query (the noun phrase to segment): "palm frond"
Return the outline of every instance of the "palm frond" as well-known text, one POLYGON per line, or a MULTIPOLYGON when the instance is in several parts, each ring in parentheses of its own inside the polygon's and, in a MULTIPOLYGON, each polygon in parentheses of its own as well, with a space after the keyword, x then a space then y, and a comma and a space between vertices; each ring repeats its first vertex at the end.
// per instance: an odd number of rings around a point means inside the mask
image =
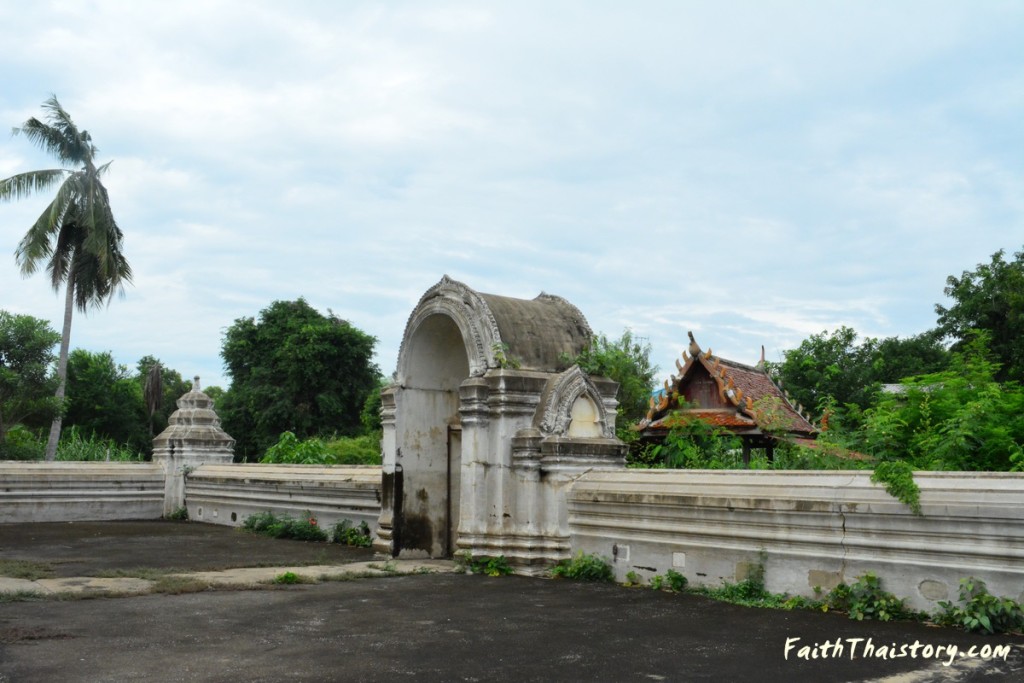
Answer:
POLYGON ((67 283, 68 287, 76 285, 67 281, 73 262, 75 267, 75 281, 82 277, 79 271, 80 261, 77 257, 77 253, 82 251, 81 246, 84 236, 81 226, 75 219, 72 206, 61 223, 59 229, 55 234, 50 260, 47 264, 46 270, 50 277, 51 284, 55 290, 59 289, 62 283, 67 283))
POLYGON ((52 239, 54 234, 58 232, 67 208, 66 203, 60 205, 61 197, 58 196, 45 208, 36 221, 19 243, 15 253, 16 262, 19 266, 24 277, 30 275, 37 270, 40 262, 52 255, 54 247, 52 239), (55 222, 53 218, 55 214, 58 218, 55 222))
POLYGON ((44 103, 43 107, 48 113, 47 117, 51 124, 45 123, 34 117, 30 118, 19 128, 14 128, 12 133, 23 135, 42 150, 52 155, 60 161, 67 164, 82 164, 88 169, 92 169, 93 159, 97 151, 87 131, 80 131, 54 96, 44 103))
POLYGON ((52 125, 61 135, 68 144, 68 150, 79 163, 84 163, 88 167, 92 168, 92 162, 98 151, 92 143, 90 134, 84 130, 80 131, 67 112, 60 104, 55 95, 51 95, 42 106, 49 113, 48 118, 52 125))
POLYGON ((17 174, 0 181, 0 201, 13 201, 28 197, 36 192, 48 190, 64 179, 70 171, 64 169, 48 169, 17 174))
POLYGON ((64 283, 71 289, 73 303, 81 310, 112 299, 114 293, 123 293, 123 284, 131 282, 132 272, 122 252, 123 235, 114 218, 107 191, 99 177, 109 169, 110 162, 97 168, 93 163, 97 150, 88 131, 80 130, 53 95, 43 105, 48 124, 33 117, 14 130, 65 164, 81 165, 77 170, 58 169, 21 174, 0 182, 0 200, 20 198, 39 190, 51 188, 61 180, 56 196, 18 245, 15 255, 23 274, 28 275, 36 271, 44 260, 51 284, 57 289, 64 283))

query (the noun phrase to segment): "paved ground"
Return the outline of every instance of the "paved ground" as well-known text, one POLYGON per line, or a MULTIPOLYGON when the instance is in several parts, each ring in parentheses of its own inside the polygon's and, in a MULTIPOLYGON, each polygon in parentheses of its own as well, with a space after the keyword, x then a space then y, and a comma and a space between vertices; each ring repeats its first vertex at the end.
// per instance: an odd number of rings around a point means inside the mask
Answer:
POLYGON ((369 565, 366 552, 323 545, 264 539, 223 527, 143 521, 137 523, 0 525, 0 559, 55 563, 55 578, 77 582, 118 568, 152 576, 145 568, 203 572, 203 583, 182 584, 183 591, 214 585, 200 592, 161 593, 116 597, 0 601, 0 683, 31 681, 585 681, 677 680, 742 681, 1001 681, 1024 680, 1024 637, 980 637, 911 623, 855 623, 843 615, 746 609, 701 598, 619 587, 516 577, 493 578, 446 573, 393 576, 392 569, 415 570, 416 564, 369 565), (217 589, 217 577, 253 577, 232 568, 264 566, 259 575, 264 581, 286 569, 318 576, 325 569, 376 574, 375 578, 237 590, 217 589), (813 659, 800 659, 798 647, 827 641, 841 643, 844 650, 813 659), (1008 644, 1009 654, 990 661, 958 654, 1008 644), (948 656, 925 658, 927 650, 956 645, 958 655, 948 656), (787 638, 794 646, 785 658, 787 638), (905 645, 905 656, 892 658, 905 645))

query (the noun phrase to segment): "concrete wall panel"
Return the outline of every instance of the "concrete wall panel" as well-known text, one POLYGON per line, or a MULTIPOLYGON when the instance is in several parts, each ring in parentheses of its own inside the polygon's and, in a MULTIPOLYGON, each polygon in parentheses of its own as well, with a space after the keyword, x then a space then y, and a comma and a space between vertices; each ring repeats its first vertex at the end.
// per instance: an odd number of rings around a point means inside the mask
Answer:
POLYGON ((753 568, 763 563, 768 590, 812 597, 816 586, 825 592, 841 581, 851 582, 869 570, 882 577, 883 587, 921 610, 936 611, 938 600, 957 598, 959 579, 971 576, 985 579, 991 593, 1021 599, 1024 585, 1024 474, 916 472, 923 514, 919 517, 870 481, 870 472, 630 471, 586 473, 573 484, 567 499, 572 550, 596 554, 611 560, 619 581, 631 570, 646 578, 674 569, 698 586, 742 581, 753 568))
POLYGON ((374 531, 380 514, 381 466, 328 466, 306 465, 230 464, 226 465, 203 465, 188 474, 185 481, 185 498, 190 520, 239 527, 250 514, 268 511, 298 519, 310 512, 325 530, 339 520, 349 519, 356 525, 363 521, 374 531))
POLYGON ((43 463, 0 461, 0 523, 84 521, 99 521, 160 518, 163 512, 164 490, 164 475, 161 466, 150 463, 57 462, 43 463))

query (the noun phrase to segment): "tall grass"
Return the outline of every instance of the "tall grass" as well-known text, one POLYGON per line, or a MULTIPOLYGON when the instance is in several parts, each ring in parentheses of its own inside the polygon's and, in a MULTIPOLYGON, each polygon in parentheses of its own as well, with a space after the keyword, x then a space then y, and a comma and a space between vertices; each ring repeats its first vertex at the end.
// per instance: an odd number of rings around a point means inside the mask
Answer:
MULTIPOLYGON (((86 437, 76 425, 63 430, 58 446, 56 458, 59 461, 141 461, 145 459, 144 455, 125 445, 116 444, 112 439, 105 439, 93 433, 86 437)), ((0 446, 0 459, 17 460, 43 460, 45 453, 46 440, 44 436, 37 434, 22 426, 17 425, 9 430, 4 441, 0 446)))

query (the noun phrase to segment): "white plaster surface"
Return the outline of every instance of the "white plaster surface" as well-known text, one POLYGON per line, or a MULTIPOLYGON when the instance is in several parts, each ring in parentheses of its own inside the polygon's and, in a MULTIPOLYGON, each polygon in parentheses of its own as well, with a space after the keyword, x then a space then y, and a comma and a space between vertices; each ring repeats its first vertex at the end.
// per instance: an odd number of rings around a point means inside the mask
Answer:
POLYGON ((1024 583, 1024 474, 925 472, 914 473, 921 490, 922 516, 917 516, 870 481, 870 472, 628 471, 586 473, 573 484, 567 497, 572 549, 607 557, 621 581, 630 570, 647 579, 675 567, 697 586, 744 580, 752 568, 763 562, 768 590, 812 597, 816 586, 826 591, 840 581, 850 583, 869 570, 881 577, 883 588, 922 610, 936 611, 938 598, 958 596, 959 580, 972 575, 984 580, 993 594, 1015 597, 1024 583), (611 553, 614 544, 631 546, 630 560, 617 562, 611 553), (685 568, 676 561, 685 552, 685 568))

